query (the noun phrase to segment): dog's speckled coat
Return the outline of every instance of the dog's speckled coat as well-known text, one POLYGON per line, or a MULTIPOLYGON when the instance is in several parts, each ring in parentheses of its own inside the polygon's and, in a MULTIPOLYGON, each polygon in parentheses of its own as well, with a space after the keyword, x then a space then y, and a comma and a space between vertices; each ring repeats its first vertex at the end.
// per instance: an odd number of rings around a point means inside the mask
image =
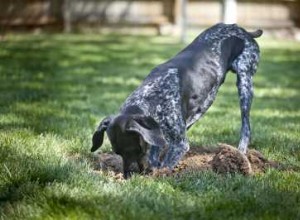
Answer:
POLYGON ((193 42, 171 59, 152 70, 140 86, 127 98, 120 111, 120 115, 125 115, 130 114, 129 109, 137 109, 138 114, 151 117, 158 123, 165 139, 167 144, 167 150, 162 161, 159 161, 160 147, 152 145, 149 157, 151 161, 152 166, 163 167, 173 167, 177 164, 189 147, 186 135, 186 131, 206 112, 213 102, 220 86, 224 81, 227 72, 231 70, 237 74, 237 84, 240 102, 242 121, 241 133, 239 145, 239 150, 246 153, 250 140, 250 130, 249 115, 253 93, 252 77, 256 71, 259 60, 259 48, 254 38, 259 36, 263 33, 260 30, 253 33, 248 32, 236 25, 217 24, 200 34, 193 42))

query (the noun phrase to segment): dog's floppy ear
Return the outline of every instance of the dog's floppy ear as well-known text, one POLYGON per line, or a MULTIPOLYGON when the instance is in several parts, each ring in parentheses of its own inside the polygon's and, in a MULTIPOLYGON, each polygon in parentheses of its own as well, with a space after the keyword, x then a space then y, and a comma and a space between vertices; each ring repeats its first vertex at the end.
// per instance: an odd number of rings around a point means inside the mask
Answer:
POLYGON ((163 134, 158 124, 152 117, 148 116, 135 116, 127 123, 126 127, 126 131, 130 131, 135 132, 141 135, 142 139, 147 143, 154 146, 163 147, 167 144, 163 134))
POLYGON ((97 150, 102 145, 103 141, 104 133, 109 125, 113 117, 109 116, 105 118, 101 121, 101 122, 96 131, 93 135, 92 141, 93 145, 91 149, 91 152, 93 152, 97 150))

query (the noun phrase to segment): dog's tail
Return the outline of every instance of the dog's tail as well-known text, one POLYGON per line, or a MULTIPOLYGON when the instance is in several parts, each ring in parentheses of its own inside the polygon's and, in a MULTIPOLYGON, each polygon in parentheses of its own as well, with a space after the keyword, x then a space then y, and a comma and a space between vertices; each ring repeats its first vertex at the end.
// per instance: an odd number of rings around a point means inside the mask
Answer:
POLYGON ((257 30, 253 32, 248 32, 248 33, 252 38, 256 38, 260 37, 263 33, 264 32, 260 29, 257 30))

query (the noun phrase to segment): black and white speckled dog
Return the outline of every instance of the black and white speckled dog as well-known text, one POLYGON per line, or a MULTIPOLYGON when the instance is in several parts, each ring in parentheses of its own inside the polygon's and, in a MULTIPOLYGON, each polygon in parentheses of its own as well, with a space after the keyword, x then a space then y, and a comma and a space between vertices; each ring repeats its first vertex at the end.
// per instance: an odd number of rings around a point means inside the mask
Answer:
POLYGON ((154 167, 174 167, 189 149, 186 132, 207 110, 213 102, 220 86, 224 81, 226 73, 230 70, 237 74, 237 84, 240 101, 242 124, 238 149, 245 154, 250 141, 250 130, 249 115, 253 92, 252 77, 256 71, 259 60, 259 47, 254 39, 262 35, 261 29, 251 33, 236 25, 227 25, 221 23, 209 28, 197 37, 193 42, 171 59, 152 70, 140 86, 130 95, 122 106, 119 115, 106 117, 100 124, 93 137, 93 146, 91 151, 95 151, 102 145, 104 132, 106 131, 114 151, 123 157, 125 178, 129 175, 129 167, 132 162, 137 162, 141 171, 154 167))

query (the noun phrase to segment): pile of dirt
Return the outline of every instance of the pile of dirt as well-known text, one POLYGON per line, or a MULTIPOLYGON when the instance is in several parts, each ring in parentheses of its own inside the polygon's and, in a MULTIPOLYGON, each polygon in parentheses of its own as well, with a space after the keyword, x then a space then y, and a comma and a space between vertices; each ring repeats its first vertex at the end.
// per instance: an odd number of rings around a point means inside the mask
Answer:
MULTIPOLYGON (((259 151, 252 149, 248 150, 248 153, 245 155, 240 152, 236 148, 226 144, 220 144, 219 146, 214 148, 196 147, 191 147, 190 151, 185 156, 173 170, 165 169, 154 170, 151 176, 176 176, 188 173, 209 170, 213 170, 214 172, 222 174, 227 173, 240 173, 246 175, 263 172, 268 168, 279 168, 279 163, 266 159, 259 151)), ((94 156, 94 170, 109 172, 118 177, 119 179, 123 169, 122 160, 120 156, 111 152, 109 153, 100 153, 94 156)), ((137 170, 137 167, 132 167, 132 170, 137 170)))
POLYGON ((240 173, 246 175, 248 175, 252 173, 252 168, 250 162, 247 157, 247 156, 242 153, 236 148, 233 147, 229 145, 224 145, 224 144, 220 146, 220 149, 218 153, 214 156, 211 164, 212 164, 212 169, 217 173, 240 173))
POLYGON ((266 159, 262 154, 262 153, 254 149, 249 149, 246 155, 251 165, 253 173, 255 173, 264 172, 266 169, 271 168, 280 169, 284 169, 284 167, 278 162, 266 159))
POLYGON ((119 173, 123 172, 123 168, 122 157, 112 152, 108 153, 100 153, 94 156, 94 166, 96 170, 111 171, 116 172, 114 173, 119 173))

